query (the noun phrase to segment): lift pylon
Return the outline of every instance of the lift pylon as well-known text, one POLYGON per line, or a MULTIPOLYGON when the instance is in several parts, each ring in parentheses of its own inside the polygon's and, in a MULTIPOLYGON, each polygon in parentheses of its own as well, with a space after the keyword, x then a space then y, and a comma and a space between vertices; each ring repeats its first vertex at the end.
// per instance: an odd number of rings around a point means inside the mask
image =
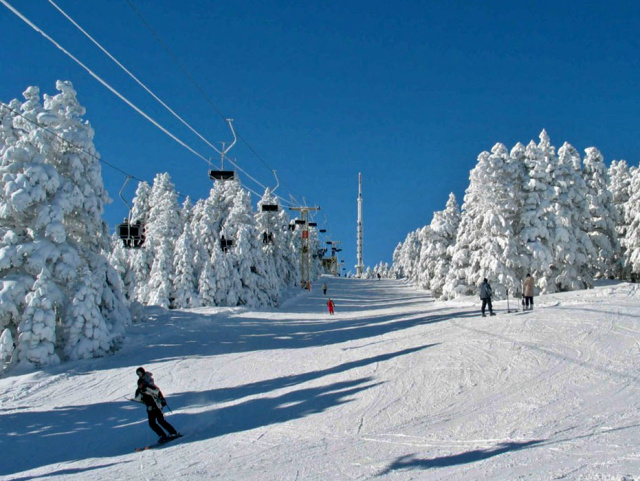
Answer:
POLYGON ((289 210, 300 212, 302 229, 301 230, 301 287, 310 290, 311 286, 310 271, 310 256, 309 233, 309 212, 314 212, 320 210, 319 206, 314 207, 290 207, 289 210))

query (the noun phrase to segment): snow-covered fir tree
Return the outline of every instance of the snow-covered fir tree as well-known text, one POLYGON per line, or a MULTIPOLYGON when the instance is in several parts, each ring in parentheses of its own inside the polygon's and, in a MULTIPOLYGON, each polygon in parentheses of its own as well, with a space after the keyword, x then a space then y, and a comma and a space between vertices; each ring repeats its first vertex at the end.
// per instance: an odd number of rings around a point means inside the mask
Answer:
POLYGON ((134 274, 135 282, 135 300, 143 304, 148 301, 148 285, 154 254, 153 249, 149 249, 149 243, 146 243, 147 227, 146 227, 149 217, 150 206, 151 186, 146 182, 143 181, 138 184, 129 218, 125 219, 131 222, 138 223, 142 226, 145 237, 145 241, 140 248, 127 250, 129 264, 134 274))
POLYGON ((393 278, 392 269, 392 268, 388 263, 384 262, 380 262, 374 266, 373 271, 374 275, 377 277, 379 273, 381 279, 382 278, 393 278))
POLYGON ((538 286, 545 292, 554 291, 554 284, 550 281, 551 275, 550 271, 553 260, 552 229, 554 225, 551 201, 553 196, 552 177, 556 161, 554 153, 545 130, 540 135, 540 144, 536 145, 532 140, 526 147, 524 162, 526 170, 525 182, 523 186, 523 200, 518 229, 524 248, 524 256, 528 261, 526 268, 535 278, 538 286))
POLYGON ((2 299, 0 310, 2 330, 9 329, 17 345, 15 354, 21 361, 42 365, 58 362, 59 358, 76 358, 105 355, 118 347, 130 318, 118 277, 104 255, 110 248, 106 224, 102 219, 103 205, 110 200, 103 186, 99 158, 93 144, 94 129, 82 117, 86 110, 78 103, 72 83, 58 81, 55 88, 60 92, 41 101, 38 88, 30 87, 24 92, 25 102, 14 101, 9 104, 13 113, 3 113, 0 145, 0 276, 2 299), (75 326, 84 323, 86 311, 82 309, 85 294, 81 288, 91 285, 95 296, 92 311, 95 329, 87 327, 76 333, 75 326), (53 314, 54 338, 48 333, 43 338, 41 318, 50 327, 53 314), (48 301, 41 299, 43 292, 50 296, 48 301))
POLYGON ((300 285, 299 260, 290 247, 292 232, 288 229, 289 219, 287 214, 282 208, 276 196, 267 188, 258 204, 258 210, 255 216, 256 225, 261 237, 262 247, 269 284, 276 290, 272 291, 278 295, 272 301, 275 306, 279 303, 281 291, 286 287, 291 287, 300 285), (275 206, 276 210, 264 210, 263 206, 275 206))
POLYGON ((617 212, 609 186, 608 172, 601 153, 596 147, 585 148, 586 155, 583 162, 585 180, 587 187, 587 196, 589 207, 591 225, 589 230, 589 234, 597 252, 590 260, 598 277, 606 277, 613 276, 615 269, 615 264, 620 255, 619 244, 616 231, 617 219, 617 212))
POLYGON ((621 279, 629 279, 631 271, 626 266, 625 262, 626 256, 627 234, 629 219, 627 212, 627 208, 631 193, 631 184, 632 174, 636 167, 629 167, 628 163, 624 160, 617 161, 613 160, 608 170, 609 178, 609 187, 617 213, 617 219, 616 232, 619 240, 620 248, 619 258, 616 261, 614 267, 614 276, 621 279))
POLYGON ((227 238, 233 239, 234 244, 228 252, 232 270, 239 274, 242 288, 239 293, 239 302, 243 305, 254 306, 265 305, 276 305, 278 297, 278 287, 269 281, 269 276, 266 270, 265 258, 262 249, 262 233, 258 232, 251 205, 250 193, 243 189, 237 189, 228 217, 224 221, 221 227, 222 232, 226 232, 227 238))
POLYGON ((626 204, 625 209, 627 227, 626 236, 624 237, 625 253, 624 259, 626 268, 630 271, 630 278, 636 282, 640 277, 640 169, 634 169, 631 173, 629 199, 626 204))
POLYGON ((428 225, 418 230, 418 241, 420 248, 417 261, 414 270, 414 280, 418 286, 424 289, 430 289, 431 285, 431 279, 433 272, 429 268, 429 253, 433 239, 433 234, 430 225, 428 225))
POLYGON ((512 196, 514 185, 518 178, 515 166, 510 162, 507 148, 502 144, 496 144, 490 153, 485 151, 478 156, 478 163, 470 175, 470 185, 466 192, 455 246, 452 250, 452 264, 443 288, 443 294, 447 299, 462 294, 467 295, 474 294, 484 277, 491 280, 496 297, 505 297, 506 291, 515 292, 520 283, 517 270, 520 266, 518 240, 512 228, 515 224, 518 207, 512 196))
POLYGON ((589 260, 593 247, 591 240, 587 233, 589 228, 589 216, 586 187, 581 170, 581 160, 578 152, 573 146, 565 142, 558 152, 558 160, 554 173, 554 195, 552 199, 552 204, 554 224, 553 231, 553 260, 550 271, 550 281, 553 285, 552 291, 556 290, 561 291, 587 288, 592 285, 593 271, 589 260))
POLYGON ((174 267, 174 278, 173 285, 174 299, 173 303, 176 308, 187 308, 200 307, 201 303, 197 289, 198 285, 193 262, 195 254, 195 247, 190 223, 184 224, 182 233, 176 242, 175 246, 174 267))
POLYGON ((432 234, 432 240, 427 251, 427 256, 428 262, 427 267, 431 281, 430 289, 435 297, 441 297, 451 261, 451 249, 455 244, 456 239, 461 216, 458 204, 454 194, 450 193, 445 209, 434 213, 430 226, 432 234))
POLYGON ((143 298, 148 304, 160 306, 166 308, 170 307, 174 298, 173 284, 175 275, 174 268, 174 253, 175 243, 183 229, 179 213, 180 207, 177 201, 177 193, 168 173, 156 175, 151 191, 149 215, 146 225, 146 236, 144 249, 153 252, 153 261, 149 275, 149 279, 143 298))

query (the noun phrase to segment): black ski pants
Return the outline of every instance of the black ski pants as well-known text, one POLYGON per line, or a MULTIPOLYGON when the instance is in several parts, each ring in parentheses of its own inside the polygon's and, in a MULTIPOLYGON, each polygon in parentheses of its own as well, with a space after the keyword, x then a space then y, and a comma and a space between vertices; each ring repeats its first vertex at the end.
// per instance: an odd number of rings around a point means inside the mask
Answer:
POLYGON ((483 315, 485 315, 485 310, 487 306, 488 306, 490 314, 491 313, 493 313, 492 307, 491 298, 483 298, 482 301, 482 306, 481 310, 483 315))
POLYGON ((147 409, 149 425, 154 432, 160 437, 163 437, 167 435, 160 426, 161 426, 171 435, 175 435, 177 433, 173 426, 166 421, 162 412, 158 407, 152 407, 147 409))

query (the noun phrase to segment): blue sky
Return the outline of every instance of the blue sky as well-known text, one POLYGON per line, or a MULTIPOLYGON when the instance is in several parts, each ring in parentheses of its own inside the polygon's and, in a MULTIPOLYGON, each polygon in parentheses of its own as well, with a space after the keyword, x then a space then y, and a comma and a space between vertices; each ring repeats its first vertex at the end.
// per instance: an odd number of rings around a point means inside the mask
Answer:
MULTIPOLYGON (((632 165, 638 165, 640 94, 640 3, 631 1, 486 1, 482 2, 388 1, 220 1, 130 0, 216 106, 214 110, 138 18, 126 0, 56 1, 58 5, 215 146, 232 138, 222 117, 231 117, 242 139, 228 155, 263 185, 275 185, 271 169, 276 169, 281 182, 277 194, 322 207, 315 220, 329 231, 331 239, 342 242, 344 265, 350 270, 356 261, 357 174, 363 172, 365 265, 390 260, 395 247, 410 231, 429 223, 434 211, 443 209, 450 191, 455 193, 460 204, 478 154, 501 141, 510 148, 517 142, 529 143, 545 127, 557 147, 567 140, 582 152, 589 146, 598 146, 607 161, 625 159, 632 165)), ((0 101, 16 99, 28 85, 38 85, 43 93, 54 94, 56 79, 71 80, 96 132, 95 144, 104 160, 150 183, 157 172, 169 172, 179 192, 195 199, 206 197, 211 186, 206 163, 152 126, 4 6, 0 5, 1 70, 0 101)), ((219 155, 170 115, 44 0, 6 0, 136 104, 203 155, 217 162, 219 155)), ((117 194, 126 177, 104 164, 102 176, 114 202, 106 208, 106 219, 113 228, 128 212, 117 194)), ((262 188, 240 173, 242 183, 261 193, 262 188)))

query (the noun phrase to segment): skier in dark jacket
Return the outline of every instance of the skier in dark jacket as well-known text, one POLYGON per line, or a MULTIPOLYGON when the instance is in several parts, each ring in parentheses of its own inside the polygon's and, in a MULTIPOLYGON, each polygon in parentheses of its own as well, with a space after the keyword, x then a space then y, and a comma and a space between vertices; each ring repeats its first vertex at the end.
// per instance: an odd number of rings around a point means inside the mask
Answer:
POLYGON ((484 278, 482 283, 480 287, 480 298, 482 302, 482 306, 481 309, 483 317, 486 317, 485 310, 487 306, 488 306, 491 317, 495 315, 492 308, 491 297, 492 299, 492 290, 487 278, 484 278))
POLYGON ((144 368, 140 367, 136 371, 138 378, 137 389, 135 393, 134 400, 145 404, 147 410, 149 425, 154 432, 159 436, 158 442, 162 443, 179 436, 175 428, 164 419, 162 408, 166 406, 166 402, 159 388, 156 386, 151 372, 147 372, 144 368), (167 432, 166 434, 160 426, 162 426, 167 432))

